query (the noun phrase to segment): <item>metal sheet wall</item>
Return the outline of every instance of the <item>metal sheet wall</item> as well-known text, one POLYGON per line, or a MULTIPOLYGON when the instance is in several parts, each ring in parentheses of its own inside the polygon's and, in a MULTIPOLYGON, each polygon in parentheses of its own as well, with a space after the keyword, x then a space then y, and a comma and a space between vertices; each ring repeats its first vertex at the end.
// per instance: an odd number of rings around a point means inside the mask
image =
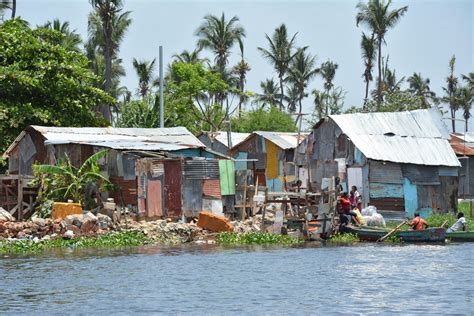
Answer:
POLYGON ((202 183, 203 189, 203 195, 206 197, 210 197, 219 198, 221 197, 220 180, 216 179, 205 179, 207 180, 203 180, 203 185, 202 183))
POLYGON ((408 164, 403 164, 402 167, 403 176, 408 178, 412 183, 419 185, 440 185, 439 178, 439 167, 435 166, 428 166, 408 164))
POLYGON ((402 170, 400 164, 392 163, 387 162, 387 163, 377 161, 369 160, 369 181, 372 182, 394 184, 403 184, 403 179, 402 170))
POLYGON ((181 200, 182 178, 182 169, 180 160, 164 160, 165 178, 164 192, 165 208, 165 214, 168 216, 172 216, 177 217, 181 216, 182 206, 181 200))
POLYGON ((218 160, 184 160, 184 170, 183 174, 185 178, 190 179, 219 179, 219 169, 218 160))

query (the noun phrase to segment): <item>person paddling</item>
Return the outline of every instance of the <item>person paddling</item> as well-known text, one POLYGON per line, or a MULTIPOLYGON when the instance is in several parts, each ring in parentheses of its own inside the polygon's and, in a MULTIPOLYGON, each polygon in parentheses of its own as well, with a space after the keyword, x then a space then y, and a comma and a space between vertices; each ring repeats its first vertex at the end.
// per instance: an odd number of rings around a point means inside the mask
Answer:
POLYGON ((467 223, 463 212, 459 212, 457 215, 457 221, 449 228, 448 228, 446 232, 447 232, 466 231, 467 225, 466 225, 467 223))
POLYGON ((421 218, 419 213, 417 212, 416 212, 412 221, 411 225, 414 231, 415 230, 421 230, 425 229, 429 227, 428 223, 422 218, 421 218))

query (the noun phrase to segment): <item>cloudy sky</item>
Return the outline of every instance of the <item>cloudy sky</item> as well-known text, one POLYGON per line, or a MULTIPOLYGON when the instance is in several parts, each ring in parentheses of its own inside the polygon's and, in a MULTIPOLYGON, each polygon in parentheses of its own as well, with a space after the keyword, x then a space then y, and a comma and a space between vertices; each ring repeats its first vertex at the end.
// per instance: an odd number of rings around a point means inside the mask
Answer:
MULTIPOLYGON (((317 56, 318 64, 330 59, 340 64, 334 83, 347 91, 345 106, 360 106, 364 96, 363 67, 359 46, 361 29, 356 27, 355 18, 357 1, 345 0, 316 0, 312 1, 292 0, 283 1, 275 0, 236 1, 224 0, 125 0, 125 10, 132 11, 133 22, 121 47, 120 56, 123 60, 127 74, 121 82, 133 92, 137 86, 137 78, 132 67, 132 59, 152 59, 158 56, 158 45, 164 45, 164 62, 169 62, 172 55, 185 49, 192 50, 195 46, 196 38, 193 34, 206 14, 220 15, 223 11, 227 16, 238 16, 247 33, 245 41, 245 55, 252 69, 248 76, 248 90, 255 92, 260 92, 259 84, 263 79, 277 76, 271 67, 261 56, 256 47, 266 46, 265 33, 270 34, 280 23, 285 23, 291 33, 298 32, 297 45, 309 46, 309 51, 317 56)), ((394 29, 390 30, 386 38, 387 45, 383 47, 384 54, 390 54, 390 67, 395 69, 398 77, 407 77, 417 72, 431 79, 431 88, 440 95, 448 72, 448 62, 452 54, 456 55, 456 74, 474 72, 474 0, 419 0, 414 1, 393 1, 394 7, 409 5, 408 12, 394 29)), ((58 18, 63 21, 69 21, 71 25, 83 38, 87 38, 87 17, 92 8, 87 0, 17 0, 17 14, 34 25, 58 18)), ((304 112, 311 112, 313 107, 311 97, 304 100, 304 112)), ((322 80, 318 77, 310 85, 310 89, 322 88, 322 80)), ((238 58, 238 46, 230 57, 233 64, 238 58)), ((470 128, 474 130, 474 125, 471 121, 470 128)))

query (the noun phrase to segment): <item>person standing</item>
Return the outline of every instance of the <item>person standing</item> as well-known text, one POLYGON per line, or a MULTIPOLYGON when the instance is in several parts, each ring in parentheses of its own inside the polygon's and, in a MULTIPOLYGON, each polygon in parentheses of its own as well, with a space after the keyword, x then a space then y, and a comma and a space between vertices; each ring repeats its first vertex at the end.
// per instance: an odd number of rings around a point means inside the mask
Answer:
POLYGON ((357 189, 356 185, 352 186, 350 193, 350 200, 352 209, 357 208, 360 210, 361 210, 361 196, 357 189))

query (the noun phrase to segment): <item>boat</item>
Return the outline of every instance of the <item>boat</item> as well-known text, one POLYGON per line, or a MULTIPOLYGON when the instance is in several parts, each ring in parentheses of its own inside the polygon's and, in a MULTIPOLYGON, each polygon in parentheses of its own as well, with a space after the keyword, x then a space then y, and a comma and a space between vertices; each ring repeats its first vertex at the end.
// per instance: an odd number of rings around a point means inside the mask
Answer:
MULTIPOLYGON (((443 228, 430 228, 422 230, 416 230, 398 231, 393 234, 405 242, 444 242, 446 235, 446 230, 443 228)), ((344 228, 343 232, 347 233, 351 233, 357 235, 360 240, 369 241, 376 241, 387 234, 389 230, 364 226, 360 227, 349 225, 344 228)))
POLYGON ((472 232, 459 231, 457 232, 446 232, 446 238, 452 241, 459 241, 470 242, 474 242, 474 231, 472 232))

